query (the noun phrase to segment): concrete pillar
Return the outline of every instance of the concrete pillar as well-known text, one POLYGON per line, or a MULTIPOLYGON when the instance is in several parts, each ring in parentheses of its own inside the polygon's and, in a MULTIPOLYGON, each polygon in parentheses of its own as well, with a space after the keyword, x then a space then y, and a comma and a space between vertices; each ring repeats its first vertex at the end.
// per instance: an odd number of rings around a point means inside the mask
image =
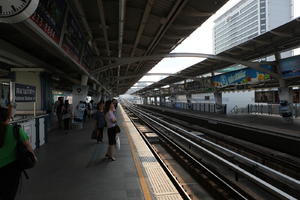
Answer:
POLYGON ((165 104, 165 96, 160 96, 160 106, 164 106, 165 104))
POLYGON ((222 92, 218 91, 216 91, 214 92, 214 96, 216 107, 216 112, 219 113, 223 112, 222 103, 222 92))
POLYGON ((100 102, 102 97, 101 90, 100 86, 97 90, 97 96, 96 94, 97 97, 96 98, 97 102, 100 102))
POLYGON ((81 85, 83 86, 87 86, 88 80, 88 76, 86 75, 82 75, 81 78, 81 85))
POLYGON ((143 104, 146 105, 148 104, 147 97, 143 97, 143 104))
POLYGON ((191 94, 186 94, 187 105, 188 109, 192 110, 190 109, 192 109, 192 99, 191 94))
MULTIPOLYGON (((289 88, 286 81, 285 80, 281 78, 279 81, 279 87, 278 91, 279 97, 280 102, 279 111, 284 118, 287 117, 292 117, 293 111, 292 105, 293 101, 293 93, 292 88, 289 88)), ((281 57, 279 52, 278 52, 274 54, 277 62, 278 64, 281 58, 281 57)), ((280 74, 282 78, 281 70, 279 64, 276 65, 277 73, 280 74)))
POLYGON ((154 102, 155 106, 158 106, 157 97, 156 95, 154 98, 154 102))

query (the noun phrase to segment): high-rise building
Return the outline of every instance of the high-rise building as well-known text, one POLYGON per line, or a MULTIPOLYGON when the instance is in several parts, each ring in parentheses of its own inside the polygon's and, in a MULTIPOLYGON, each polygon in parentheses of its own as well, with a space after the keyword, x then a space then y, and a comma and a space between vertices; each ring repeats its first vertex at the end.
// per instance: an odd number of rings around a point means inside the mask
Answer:
POLYGON ((285 23, 286 23, 292 19, 292 0, 241 0, 240 2, 225 13, 215 20, 214 33, 214 50, 216 54, 217 54, 230 48, 253 38, 263 33, 273 29, 285 23))

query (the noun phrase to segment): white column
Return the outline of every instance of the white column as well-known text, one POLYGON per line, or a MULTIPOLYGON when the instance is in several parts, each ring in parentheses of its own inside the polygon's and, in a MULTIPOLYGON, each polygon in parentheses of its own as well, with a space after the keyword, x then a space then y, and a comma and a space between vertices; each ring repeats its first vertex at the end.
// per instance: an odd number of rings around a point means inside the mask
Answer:
POLYGON ((214 96, 216 107, 216 112, 218 113, 223 112, 222 105, 222 92, 218 91, 216 91, 214 92, 214 96))
POLYGON ((83 86, 87 86, 88 80, 88 76, 86 75, 82 75, 81 78, 81 85, 83 86))

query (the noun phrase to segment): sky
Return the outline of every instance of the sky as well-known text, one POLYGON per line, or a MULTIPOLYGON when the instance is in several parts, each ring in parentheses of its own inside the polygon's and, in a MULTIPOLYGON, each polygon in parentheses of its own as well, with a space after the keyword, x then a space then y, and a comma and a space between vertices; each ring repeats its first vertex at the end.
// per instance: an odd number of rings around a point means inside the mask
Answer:
MULTIPOLYGON (((171 53, 202 53, 213 54, 213 32, 214 20, 220 16, 231 8, 242 0, 229 0, 226 4, 213 15, 197 29, 179 45, 171 53)), ((195 64, 204 59, 201 58, 165 58, 158 63, 153 69, 148 72, 150 73, 175 73, 195 64)), ((144 76, 138 81, 157 81, 167 76, 144 76)), ((294 18, 299 17, 300 15, 300 0, 294 0, 294 18)), ((300 54, 299 48, 294 54, 300 54)), ((138 86, 138 83, 134 84, 138 86)))

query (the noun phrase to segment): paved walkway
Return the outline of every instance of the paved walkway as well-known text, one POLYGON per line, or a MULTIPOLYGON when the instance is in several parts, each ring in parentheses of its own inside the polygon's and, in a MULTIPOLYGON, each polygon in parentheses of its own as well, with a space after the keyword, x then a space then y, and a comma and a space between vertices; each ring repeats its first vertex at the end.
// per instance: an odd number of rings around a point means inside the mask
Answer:
POLYGON ((113 162, 104 158, 107 146, 107 136, 105 131, 104 142, 99 144, 89 138, 94 125, 90 121, 87 128, 80 130, 73 130, 67 135, 62 131, 56 131, 49 134, 49 143, 40 148, 38 157, 39 161, 36 167, 28 171, 30 179, 26 181, 23 177, 22 186, 22 191, 18 195, 17 200, 98 200, 102 199, 107 200, 139 200, 143 199, 143 194, 139 183, 139 179, 131 153, 130 147, 126 134, 121 134, 121 149, 116 156, 117 160, 113 162))

